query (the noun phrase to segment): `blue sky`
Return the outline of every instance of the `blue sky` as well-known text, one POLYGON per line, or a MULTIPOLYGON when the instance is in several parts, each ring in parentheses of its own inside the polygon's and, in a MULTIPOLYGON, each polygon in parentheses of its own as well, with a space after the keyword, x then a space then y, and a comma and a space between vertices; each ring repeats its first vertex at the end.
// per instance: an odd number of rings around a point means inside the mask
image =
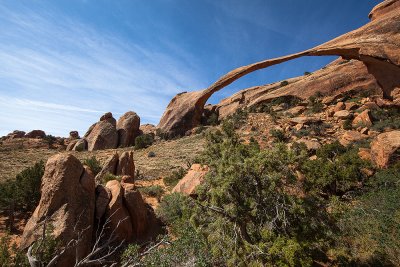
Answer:
MULTIPOLYGON (((368 12, 380 1, 376 0, 211 0, 17 0, 0 0, 0 136, 17 129, 22 130, 43 129, 49 134, 66 137, 70 130, 78 130, 81 135, 105 112, 111 111, 117 119, 126 111, 133 110, 139 114, 142 123, 157 123, 170 99, 179 92, 206 88, 221 76, 234 68, 262 60, 301 51, 324 42, 363 25, 368 22, 368 12)), ((215 103, 241 89, 301 75, 306 71, 313 71, 332 61, 332 57, 313 57, 293 61, 248 75, 214 95, 209 102, 215 103)))

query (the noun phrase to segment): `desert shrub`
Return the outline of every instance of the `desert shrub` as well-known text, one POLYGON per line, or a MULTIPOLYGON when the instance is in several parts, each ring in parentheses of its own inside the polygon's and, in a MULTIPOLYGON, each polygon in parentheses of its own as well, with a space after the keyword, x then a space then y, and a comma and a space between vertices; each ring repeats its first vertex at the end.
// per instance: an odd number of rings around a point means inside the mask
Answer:
POLYGON ((288 150, 285 145, 279 144, 269 150, 260 150, 259 147, 241 143, 237 135, 221 132, 209 137, 207 148, 204 154, 204 161, 210 166, 211 170, 204 182, 198 189, 198 199, 194 215, 192 219, 200 233, 205 236, 209 246, 212 262, 218 266, 293 266, 310 265, 317 252, 326 250, 325 244, 328 240, 327 234, 329 230, 324 228, 329 224, 323 222, 329 217, 323 206, 320 198, 308 197, 302 198, 295 194, 291 194, 285 189, 296 185, 296 170, 307 157, 305 150, 288 150))
POLYGON ((229 127, 233 129, 233 130, 238 129, 244 124, 248 116, 248 111, 244 109, 237 109, 236 112, 230 115, 223 121, 222 126, 223 127, 229 127))
POLYGON ((179 181, 181 179, 184 177, 187 171, 184 168, 180 167, 178 169, 173 171, 172 174, 163 178, 163 181, 166 186, 171 187, 175 186, 179 181))
MULTIPOLYGON (((132 260, 141 264, 140 266, 213 266, 210 261, 209 252, 205 238, 197 232, 195 228, 190 222, 194 205, 193 201, 188 197, 178 193, 174 193, 164 197, 157 209, 156 214, 161 218, 163 222, 167 223, 174 236, 172 240, 167 236, 161 237, 166 241, 164 245, 155 250, 151 250, 146 256, 140 257, 139 251, 147 250, 144 248, 140 249, 137 245, 130 245, 123 254, 122 262, 126 262, 132 260)), ((150 247, 154 244, 149 244, 150 247)))
POLYGON ((386 128, 396 129, 400 129, 400 109, 395 107, 391 107, 393 108, 381 109, 375 109, 371 110, 371 116, 374 122, 372 129, 378 131, 382 131, 386 128))
POLYGON ((33 245, 32 253, 35 258, 41 263, 41 266, 45 266, 59 253, 60 245, 60 241, 55 238, 53 234, 54 230, 54 226, 50 224, 47 224, 46 226, 44 239, 41 239, 35 242, 33 245))
POLYGON ((353 129, 352 122, 353 120, 350 118, 348 118, 344 120, 342 126, 344 130, 349 130, 353 129))
POLYGON ((105 184, 110 181, 114 180, 121 181, 121 177, 119 176, 117 176, 111 173, 107 173, 103 176, 102 180, 102 184, 105 184))
POLYGON ((164 140, 168 140, 168 134, 164 133, 161 129, 157 128, 156 130, 156 134, 155 135, 160 138, 164 140))
POLYGON ((178 193, 173 193, 165 196, 162 200, 156 210, 156 214, 162 221, 168 225, 175 226, 178 222, 184 220, 186 224, 188 220, 190 220, 191 213, 191 209, 189 208, 191 203, 190 199, 186 196, 182 194, 178 193))
POLYGON ((95 156, 90 157, 92 158, 87 158, 83 160, 83 164, 87 166, 88 166, 95 176, 99 173, 102 169, 101 163, 97 160, 95 156))
POLYGON ((286 81, 282 81, 280 84, 281 87, 287 86, 289 83, 289 82, 285 80, 286 81))
POLYGON ((45 162, 41 161, 33 166, 27 168, 17 175, 15 179, 13 179, 0 183, 0 211, 7 211, 9 218, 9 226, 11 230, 13 228, 14 218, 14 212, 26 212, 33 211, 40 199, 41 194, 40 190, 41 184, 41 180, 44 173, 44 163, 45 162))
POLYGON ((309 128, 303 128, 297 131, 293 129, 292 132, 293 135, 299 138, 303 137, 310 136, 311 132, 311 129, 309 128))
POLYGON ((152 135, 148 134, 144 134, 135 138, 135 149, 141 149, 146 148, 150 146, 151 146, 154 141, 154 139, 152 135))
POLYGON ((196 134, 200 134, 207 128, 205 126, 201 125, 200 126, 196 128, 195 133, 196 134))
POLYGON ((307 76, 312 74, 313 73, 307 71, 303 73, 305 74, 303 75, 307 76))
POLYGON ((151 151, 148 153, 148 157, 156 157, 156 156, 155 152, 151 151))
POLYGON ((287 137, 284 131, 279 129, 271 129, 269 132, 272 137, 276 139, 276 140, 280 142, 284 142, 287 138, 287 137))
POLYGON ((218 115, 219 114, 213 113, 209 116, 209 117, 206 122, 207 124, 208 125, 215 126, 219 124, 218 115))
POLYGON ((310 96, 308 100, 308 106, 310 111, 314 113, 318 113, 322 111, 324 106, 319 98, 315 95, 311 96, 310 96))
POLYGON ((54 143, 57 141, 57 138, 51 135, 46 135, 43 139, 44 141, 48 143, 49 148, 52 148, 54 143))
POLYGON ((306 190, 316 192, 322 192, 329 195, 342 195, 348 191, 359 187, 363 183, 365 178, 363 173, 360 169, 369 167, 369 163, 359 158, 356 149, 349 149, 336 142, 323 146, 317 150, 317 159, 308 161, 303 164, 302 169, 303 172, 307 178, 305 185, 306 190))
POLYGON ((0 238, 0 266, 7 267, 12 267, 16 266, 25 267, 30 267, 27 257, 26 257, 24 252, 18 249, 18 247, 16 243, 11 241, 11 237, 9 235, 5 235, 0 238))
POLYGON ((400 196, 400 170, 397 166, 390 169, 379 171, 371 180, 366 190, 367 192, 356 198, 355 205, 348 208, 342 217, 340 222, 341 234, 338 239, 338 245, 346 252, 344 257, 347 264, 373 266, 400 266, 400 204, 398 200, 400 196))
POLYGON ((138 189, 144 194, 150 197, 155 197, 159 202, 161 199, 161 198, 165 191, 164 190, 161 186, 157 185, 152 185, 154 186, 142 187, 138 189))

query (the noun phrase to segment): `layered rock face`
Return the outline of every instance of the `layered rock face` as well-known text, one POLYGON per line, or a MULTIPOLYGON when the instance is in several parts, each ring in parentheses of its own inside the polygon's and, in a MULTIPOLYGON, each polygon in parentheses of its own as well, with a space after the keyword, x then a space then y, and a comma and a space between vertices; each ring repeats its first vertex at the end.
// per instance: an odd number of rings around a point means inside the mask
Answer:
MULTIPOLYGON (((241 77, 254 71, 258 70, 287 61, 304 56, 315 56, 334 55, 341 56, 346 59, 353 59, 358 60, 362 63, 357 67, 365 69, 360 73, 365 77, 367 72, 371 74, 374 78, 368 77, 364 78, 364 82, 369 79, 370 84, 376 81, 376 83, 382 91, 385 97, 390 97, 393 90, 400 85, 400 31, 398 27, 400 19, 400 8, 398 1, 388 0, 374 8, 370 15, 372 20, 364 26, 354 31, 350 32, 321 45, 299 53, 259 62, 238 68, 228 73, 222 77, 207 89, 199 91, 179 94, 172 99, 162 117, 158 126, 162 131, 170 135, 182 135, 187 131, 199 125, 204 106, 209 97, 215 92, 220 90, 241 77)), ((336 90, 343 90, 344 86, 339 82, 335 84, 336 90)), ((291 88, 285 88, 276 94, 281 93, 287 95, 283 92, 291 88)), ((318 88, 323 91, 323 85, 318 88)), ((303 93, 299 89, 297 94, 303 93)))
POLYGON ((21 244, 21 248, 27 248, 41 236, 45 222, 49 227, 50 223, 54 228, 53 235, 65 245, 69 241, 77 238, 78 233, 82 234, 81 240, 76 251, 74 248, 68 250, 61 257, 58 262, 58 266, 73 266, 75 263, 75 252, 78 251, 77 259, 81 259, 88 254, 91 247, 92 232, 93 228, 95 205, 95 184, 93 175, 83 167, 79 160, 71 155, 55 155, 48 160, 42 180, 41 198, 39 204, 25 227, 21 244))

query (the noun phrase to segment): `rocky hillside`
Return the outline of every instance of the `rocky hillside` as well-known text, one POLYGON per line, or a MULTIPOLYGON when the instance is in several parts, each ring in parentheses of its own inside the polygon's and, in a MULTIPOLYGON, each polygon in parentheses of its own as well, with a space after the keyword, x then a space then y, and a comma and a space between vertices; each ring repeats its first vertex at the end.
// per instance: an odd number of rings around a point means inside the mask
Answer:
POLYGON ((106 113, 81 136, 73 130, 68 138, 52 137, 37 129, 27 134, 18 130, 1 138, 0 153, 0 264, 7 266, 298 266, 400 266, 399 212, 400 178, 400 0, 385 0, 369 13, 370 22, 362 27, 319 46, 295 54, 262 61, 232 70, 205 90, 180 93, 172 99, 157 126, 140 124, 140 117, 131 110, 116 120, 111 113, 106 113), (341 56, 320 70, 275 83, 244 89, 214 105, 205 105, 210 96, 246 74, 300 57, 334 55, 341 56))

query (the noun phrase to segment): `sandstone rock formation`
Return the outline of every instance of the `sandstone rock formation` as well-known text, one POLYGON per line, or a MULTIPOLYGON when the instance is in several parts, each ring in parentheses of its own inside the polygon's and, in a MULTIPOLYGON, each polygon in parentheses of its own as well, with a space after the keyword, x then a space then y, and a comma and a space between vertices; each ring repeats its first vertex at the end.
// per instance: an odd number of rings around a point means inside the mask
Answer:
POLYGON ((71 131, 69 134, 69 139, 73 140, 74 139, 79 139, 80 138, 79 135, 78 131, 71 131))
POLYGON ((117 168, 115 174, 115 175, 120 176, 131 176, 133 179, 135 175, 135 167, 134 162, 133 153, 131 150, 130 152, 126 151, 120 155, 117 168))
POLYGON ((116 238, 121 241, 125 240, 130 242, 132 239, 132 225, 128 211, 123 203, 123 196, 124 192, 120 184, 117 180, 112 180, 106 183, 106 188, 110 189, 111 195, 111 199, 106 209, 105 216, 110 219, 110 223, 111 231, 115 230, 116 238))
POLYGON ((114 153, 108 158, 106 162, 103 166, 102 170, 97 174, 95 180, 100 183, 103 179, 104 177, 107 173, 114 174, 116 173, 116 169, 118 164, 119 158, 119 157, 118 153, 114 153))
POLYGON ((79 253, 78 259, 81 259, 88 254, 91 244, 95 205, 94 191, 95 189, 94 177, 82 165, 78 159, 71 155, 63 155, 59 154, 50 158, 47 162, 44 175, 42 179, 42 194, 39 204, 25 227, 21 244, 21 248, 27 248, 41 236, 45 222, 54 227, 53 235, 65 245, 69 241, 77 238, 78 233, 81 233, 81 242, 79 242, 77 249, 73 248, 67 250, 58 261, 58 266, 73 266, 75 263, 75 252, 79 253))
POLYGON ((120 147, 124 147, 133 146, 135 142, 135 138, 140 135, 140 129, 139 131, 140 123, 140 118, 135 112, 129 111, 119 118, 119 119, 116 126, 118 132, 119 142, 118 146, 120 147))
POLYGON ((209 170, 208 166, 203 166, 199 164, 193 164, 188 172, 178 183, 173 189, 172 192, 177 192, 182 193, 188 195, 195 195, 195 190, 198 185, 202 182, 205 176, 208 172, 209 170))
POLYGON ((28 138, 43 138, 47 135, 46 134, 44 131, 40 130, 32 130, 32 131, 24 135, 26 136, 23 137, 28 138))
POLYGON ((368 127, 372 126, 372 121, 370 115, 370 110, 368 109, 366 109, 355 117, 352 123, 353 126, 368 126, 368 127))
POLYGON ((116 128, 116 122, 111 113, 106 113, 101 117, 99 122, 98 122, 88 130, 87 134, 85 134, 85 138, 88 144, 88 151, 91 151, 105 149, 116 148, 118 144, 118 134, 116 128))
POLYGON ((393 162, 397 162, 400 158, 400 131, 391 131, 380 134, 375 138, 371 144, 371 157, 372 159, 378 167, 383 168, 387 167, 393 162))
MULTIPOLYGON (((385 97, 390 97, 391 91, 400 85, 400 33, 398 26, 400 19, 400 9, 398 1, 387 0, 373 9, 370 15, 371 21, 362 27, 323 44, 305 51, 282 57, 263 61, 235 69, 223 76, 207 89, 201 91, 180 93, 172 99, 162 117, 158 126, 162 131, 170 135, 181 135, 200 124, 205 104, 210 96, 241 77, 251 72, 297 58, 305 56, 315 56, 336 55, 348 59, 354 59, 361 62, 354 63, 360 70, 355 77, 351 77, 351 84, 355 82, 358 85, 350 85, 352 89, 359 87, 366 89, 380 87, 385 97)), ((266 99, 290 94, 290 90, 286 86, 261 97, 266 99)), ((336 91, 345 89, 350 84, 333 81, 336 91)), ((297 94, 301 93, 306 97, 308 96, 296 87, 297 94)), ((298 81, 299 77, 292 80, 288 80, 289 84, 298 81)), ((269 86, 279 88, 278 83, 269 86)), ((258 86, 247 90, 258 90, 258 86)), ((311 78, 309 74, 305 79, 311 78)), ((324 88, 321 84, 318 88, 324 88)))
POLYGON ((81 151, 83 151, 87 149, 87 141, 84 139, 78 139, 76 143, 74 145, 72 150, 80 152, 81 151))

